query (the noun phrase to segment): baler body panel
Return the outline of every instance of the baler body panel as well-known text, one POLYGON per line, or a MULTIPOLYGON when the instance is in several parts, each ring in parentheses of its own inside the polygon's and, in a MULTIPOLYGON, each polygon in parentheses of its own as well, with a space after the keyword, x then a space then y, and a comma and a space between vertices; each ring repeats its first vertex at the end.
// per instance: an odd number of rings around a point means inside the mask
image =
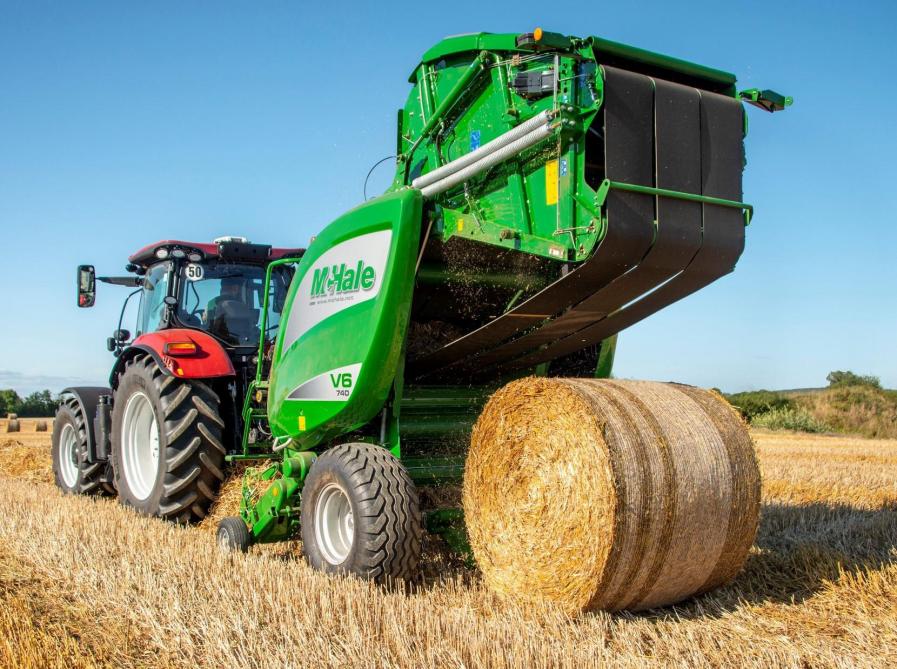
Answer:
POLYGON ((292 437, 297 448, 313 447, 330 437, 366 424, 382 408, 396 377, 408 321, 421 224, 421 197, 418 191, 408 190, 379 197, 354 209, 329 225, 311 244, 298 267, 289 292, 273 356, 268 397, 268 415, 274 436, 292 437))

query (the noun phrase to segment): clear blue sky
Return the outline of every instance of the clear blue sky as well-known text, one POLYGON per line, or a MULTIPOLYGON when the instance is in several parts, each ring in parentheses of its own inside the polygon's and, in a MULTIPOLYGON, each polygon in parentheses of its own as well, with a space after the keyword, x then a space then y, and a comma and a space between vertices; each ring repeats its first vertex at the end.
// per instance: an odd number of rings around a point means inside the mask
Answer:
MULTIPOLYGON (((795 106, 775 117, 751 108, 744 196, 758 208, 737 272, 622 334, 616 370, 618 376, 680 381, 730 390, 821 385, 828 370, 847 369, 880 375, 886 385, 897 388, 897 266, 895 85, 897 11, 893 2, 574 2, 285 3, 281 2, 0 2, 0 227, 3 251, 0 344, 0 387, 59 389, 68 383, 104 382, 112 361, 103 343, 114 327, 125 289, 102 285, 96 309, 78 310, 73 296, 75 265, 92 262, 100 273, 121 273, 127 254, 160 237, 206 240, 228 233, 279 245, 303 245, 328 222, 360 201, 364 176, 373 162, 393 152, 395 111, 407 96, 407 77, 423 52, 445 35, 473 31, 524 31, 536 27, 577 35, 595 34, 735 72, 742 87, 769 87, 794 96, 795 106)), ((375 192, 387 186, 391 170, 384 166, 371 182, 375 192)))

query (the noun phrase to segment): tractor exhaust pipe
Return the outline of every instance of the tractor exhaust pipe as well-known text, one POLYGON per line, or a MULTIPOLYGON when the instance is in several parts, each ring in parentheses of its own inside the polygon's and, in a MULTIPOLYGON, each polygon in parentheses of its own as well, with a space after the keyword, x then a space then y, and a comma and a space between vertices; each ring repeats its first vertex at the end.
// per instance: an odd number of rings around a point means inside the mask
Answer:
POLYGON ((555 128, 549 123, 550 115, 546 111, 538 116, 502 135, 476 151, 450 162, 444 166, 413 181, 412 186, 421 190, 424 197, 431 198, 495 165, 516 155, 536 144, 552 134, 555 128), (435 180, 429 177, 441 172, 441 176, 435 180), (527 128, 528 132, 519 131, 529 124, 527 128))

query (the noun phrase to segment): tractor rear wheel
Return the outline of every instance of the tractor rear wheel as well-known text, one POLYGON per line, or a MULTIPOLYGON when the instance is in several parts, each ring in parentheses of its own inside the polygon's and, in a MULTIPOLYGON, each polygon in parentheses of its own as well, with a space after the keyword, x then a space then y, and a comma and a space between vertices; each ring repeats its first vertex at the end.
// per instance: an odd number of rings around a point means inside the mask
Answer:
POLYGON ((127 363, 125 370, 119 377, 114 399, 111 436, 112 448, 111 457, 120 501, 142 513, 182 523, 197 522, 206 516, 224 478, 225 450, 221 440, 224 423, 219 414, 219 397, 207 384, 197 380, 182 380, 164 373, 152 356, 138 356, 127 363))
POLYGON ((110 484, 103 481, 107 463, 87 463, 88 437, 87 417, 76 397, 70 394, 63 394, 53 425, 51 448, 52 467, 56 485, 66 493, 75 494, 93 494, 114 493, 114 489, 110 484))
POLYGON ((387 582, 397 579, 410 580, 415 576, 421 550, 421 521, 417 491, 402 464, 385 448, 373 444, 351 443, 331 448, 315 460, 304 483, 301 499, 301 529, 304 552, 313 568, 332 573, 349 573, 380 582, 387 582))

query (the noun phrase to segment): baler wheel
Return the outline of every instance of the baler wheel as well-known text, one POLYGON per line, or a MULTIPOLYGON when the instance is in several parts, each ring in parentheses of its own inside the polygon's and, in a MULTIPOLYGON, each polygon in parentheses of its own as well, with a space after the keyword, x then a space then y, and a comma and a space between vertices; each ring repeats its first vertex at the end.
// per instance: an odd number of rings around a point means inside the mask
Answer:
POLYGON ((229 553, 246 553, 252 542, 252 538, 246 525, 242 518, 235 516, 228 516, 220 521, 217 531, 217 536, 218 544, 222 551, 229 553))
POLYGON ((119 377, 114 396, 111 437, 112 447, 111 457, 120 501, 141 513, 181 523, 192 523, 202 520, 215 500, 224 475, 226 450, 222 442, 224 422, 219 413, 219 398, 213 389, 199 379, 184 380, 165 374, 152 357, 147 355, 130 360, 119 377))
POLYGON ((51 458, 55 481, 58 487, 68 494, 114 494, 114 487, 102 480, 107 464, 98 462, 91 464, 86 461, 88 444, 87 417, 77 399, 69 394, 64 394, 53 424, 53 431, 51 441, 51 458))
POLYGON ((388 582, 398 579, 409 581, 415 576, 420 555, 422 530, 417 491, 404 467, 387 449, 373 444, 350 443, 334 447, 322 454, 313 464, 304 484, 301 499, 301 529, 304 553, 314 568, 330 573, 349 573, 380 582, 388 582))

